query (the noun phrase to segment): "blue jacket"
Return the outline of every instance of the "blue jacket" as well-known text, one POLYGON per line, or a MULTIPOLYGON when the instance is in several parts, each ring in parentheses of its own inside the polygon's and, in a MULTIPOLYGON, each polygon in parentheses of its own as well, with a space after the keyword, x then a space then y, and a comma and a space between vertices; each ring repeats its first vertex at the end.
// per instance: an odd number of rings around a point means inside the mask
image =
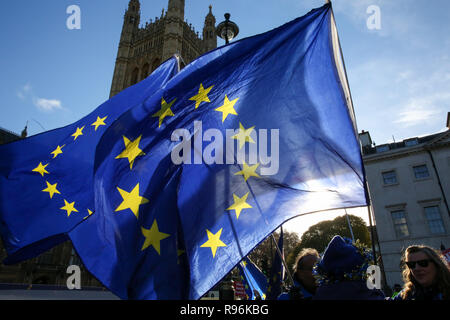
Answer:
MULTIPOLYGON (((313 294, 306 290, 298 281, 294 280, 294 288, 299 290, 303 296, 303 299, 311 299, 313 296, 313 294)), ((290 292, 285 292, 279 295, 277 300, 291 300, 291 297, 290 292)))

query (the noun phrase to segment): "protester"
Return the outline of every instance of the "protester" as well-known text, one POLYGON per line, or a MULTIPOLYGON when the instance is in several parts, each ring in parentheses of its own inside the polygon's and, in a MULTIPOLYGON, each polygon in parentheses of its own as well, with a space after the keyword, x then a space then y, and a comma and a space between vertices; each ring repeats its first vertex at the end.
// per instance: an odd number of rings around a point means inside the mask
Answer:
POLYGON ((369 251, 361 246, 353 245, 351 240, 340 236, 334 236, 328 245, 321 259, 314 268, 313 272, 317 279, 318 283, 318 288, 312 300, 385 300, 384 294, 381 290, 375 289, 369 289, 367 285, 367 269, 372 260, 372 256, 369 251))
POLYGON ((393 300, 450 300, 450 269, 443 256, 439 252, 432 248, 424 245, 414 245, 408 247, 404 252, 401 263, 402 267, 402 275, 405 283, 403 290, 393 300))
POLYGON ((307 299, 311 299, 315 292, 317 287, 314 277, 312 273, 313 267, 316 264, 320 257, 318 251, 312 248, 306 248, 301 251, 298 255, 296 259, 295 266, 295 272, 293 276, 294 280, 294 285, 290 288, 289 292, 282 293, 278 298, 278 300, 290 300, 307 299))

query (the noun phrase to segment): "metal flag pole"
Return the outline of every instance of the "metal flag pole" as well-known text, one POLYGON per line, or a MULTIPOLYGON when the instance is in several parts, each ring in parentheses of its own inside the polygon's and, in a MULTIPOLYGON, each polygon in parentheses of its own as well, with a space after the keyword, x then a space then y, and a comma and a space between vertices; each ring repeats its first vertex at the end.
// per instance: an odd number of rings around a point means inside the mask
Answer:
POLYGON ((350 232, 352 238, 352 242, 355 242, 354 234, 352 228, 351 224, 346 208, 344 208, 346 214, 346 218, 350 232))
MULTIPOLYGON (((333 8, 330 0, 324 0, 331 5, 331 33, 335 62, 338 73, 346 99, 347 105, 352 121, 354 128, 356 138, 358 138, 358 131, 351 93, 348 81, 348 78, 344 58, 335 20, 333 8)), ((368 203, 367 209, 368 207, 369 222, 371 231, 372 247, 374 262, 376 265, 377 258, 376 256, 375 245, 374 228, 372 222, 372 217, 370 208, 371 204, 367 180, 364 176, 366 197, 368 203)), ((362 155, 362 149, 361 152, 362 155)))
POLYGON ((291 282, 293 286, 294 284, 294 280, 292 275, 289 269, 281 251, 278 246, 278 244, 273 235, 273 233, 272 232, 271 237, 275 246, 276 250, 283 264, 287 274, 288 274, 289 279, 291 282))

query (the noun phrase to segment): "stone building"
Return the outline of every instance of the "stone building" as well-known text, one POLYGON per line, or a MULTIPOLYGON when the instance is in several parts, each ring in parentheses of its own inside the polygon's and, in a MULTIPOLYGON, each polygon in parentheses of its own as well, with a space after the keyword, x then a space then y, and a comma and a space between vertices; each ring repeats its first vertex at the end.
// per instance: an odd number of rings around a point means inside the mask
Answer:
POLYGON ((369 133, 364 131, 359 134, 363 149, 363 159, 376 223, 376 227, 387 284, 392 287, 395 283, 402 284, 400 264, 401 254, 409 245, 418 244, 425 244, 439 250, 441 246, 450 247, 450 214, 449 210, 450 192, 450 130, 421 137, 416 137, 393 143, 373 146, 369 133))
POLYGON ((209 12, 205 18, 202 37, 184 20, 185 0, 169 0, 167 12, 163 10, 161 16, 154 21, 150 20, 141 26, 140 0, 130 0, 124 18, 110 94, 110 97, 144 79, 163 62, 171 57, 176 53, 180 55, 183 63, 187 64, 200 55, 218 47, 215 29, 216 19, 212 13, 212 6, 209 6, 209 12))

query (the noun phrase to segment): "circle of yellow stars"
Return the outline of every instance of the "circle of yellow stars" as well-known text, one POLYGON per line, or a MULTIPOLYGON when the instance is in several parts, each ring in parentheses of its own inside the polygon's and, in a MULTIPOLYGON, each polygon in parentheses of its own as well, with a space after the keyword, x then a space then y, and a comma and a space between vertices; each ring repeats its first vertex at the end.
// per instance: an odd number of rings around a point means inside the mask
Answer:
MULTIPOLYGON (((33 169, 31 171, 40 175, 43 177, 46 185, 41 191, 48 194, 50 200, 56 199, 56 195, 58 195, 62 198, 61 203, 65 204, 59 209, 64 211, 68 219, 74 213, 80 213, 76 206, 76 201, 68 201, 63 195, 59 189, 58 183, 54 181, 50 182, 47 178, 51 177, 51 173, 49 167, 49 165, 51 169, 51 161, 59 157, 63 157, 66 150, 69 146, 65 144, 57 145, 54 150, 50 152, 50 161, 39 162, 39 164, 33 169)), ((79 127, 77 127, 75 131, 71 136, 74 139, 70 143, 75 143, 79 138, 85 134, 86 125, 79 127)), ((95 132, 102 126, 106 126, 105 120, 107 119, 107 116, 102 117, 98 116, 95 122, 91 124, 95 132)), ((94 212, 87 208, 88 215, 84 217, 84 219, 88 218, 94 212)))

